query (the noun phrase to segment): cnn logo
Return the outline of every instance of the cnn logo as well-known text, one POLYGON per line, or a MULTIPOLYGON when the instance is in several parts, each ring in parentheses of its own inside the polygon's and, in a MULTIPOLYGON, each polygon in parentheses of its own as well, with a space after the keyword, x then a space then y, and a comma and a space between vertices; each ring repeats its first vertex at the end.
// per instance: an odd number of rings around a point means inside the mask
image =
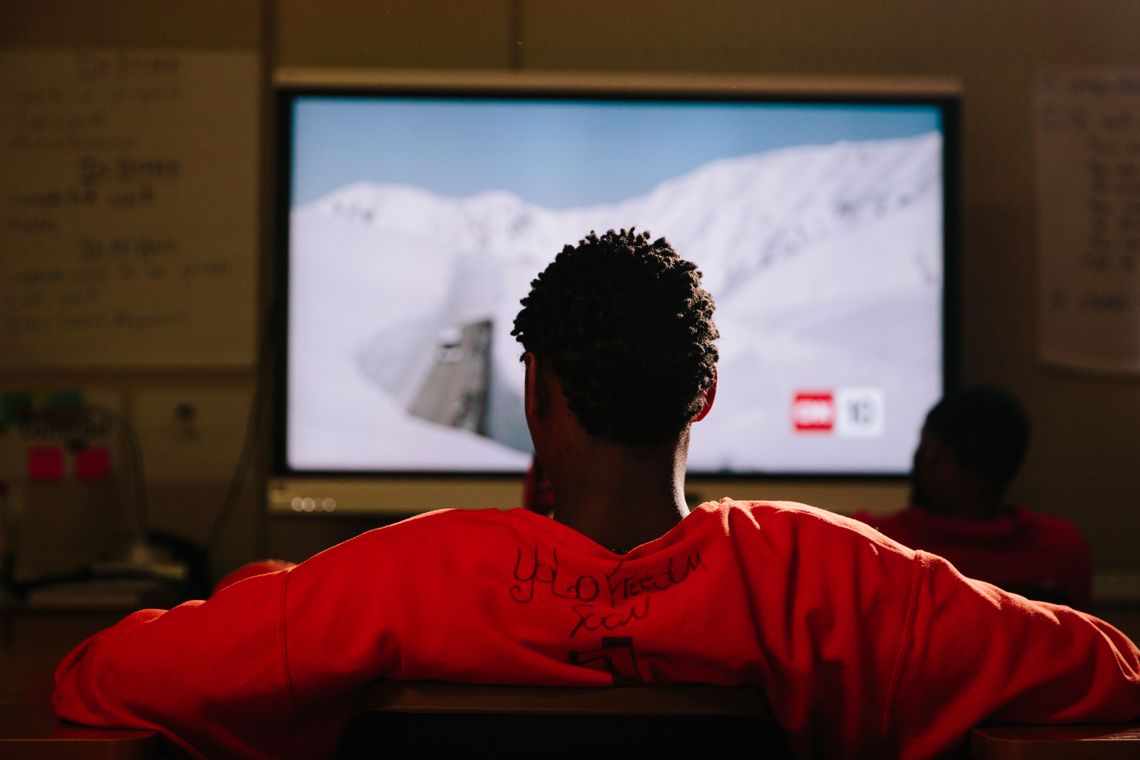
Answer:
POLYGON ((797 432, 829 432, 833 430, 835 423, 835 404, 833 394, 829 391, 812 391, 810 392, 798 392, 794 395, 792 407, 792 420, 794 428, 797 432))

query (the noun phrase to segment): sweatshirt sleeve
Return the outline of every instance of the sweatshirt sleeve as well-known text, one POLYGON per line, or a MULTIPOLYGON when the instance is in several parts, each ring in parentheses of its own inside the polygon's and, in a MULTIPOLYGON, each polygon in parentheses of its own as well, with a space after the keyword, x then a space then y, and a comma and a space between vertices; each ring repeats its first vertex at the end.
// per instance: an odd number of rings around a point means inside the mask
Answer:
POLYGON ((195 756, 223 757, 295 754, 308 740, 294 728, 296 716, 285 662, 283 613, 289 570, 254 576, 223 589, 207 601, 188 602, 170 610, 142 610, 82 642, 57 666, 53 706, 59 718, 91 726, 157 730, 195 756))
POLYGON ((369 532, 331 548, 294 567, 274 560, 245 566, 223 580, 210 600, 189 602, 168 611, 143 610, 81 643, 57 667, 53 700, 57 717, 89 726, 156 730, 195 756, 256 758, 331 757, 354 708, 360 687, 380 675, 399 675, 400 642, 447 629, 437 620, 433 627, 422 623, 425 617, 441 618, 420 597, 437 598, 450 576, 429 571, 447 560, 445 545, 459 546, 468 540, 461 523, 445 530, 431 512, 390 527, 369 532), (449 529, 453 536, 450 545, 443 539, 449 529), (419 574, 421 563, 430 569, 419 574))
POLYGON ((1064 606, 1035 602, 963 576, 943 558, 917 551, 915 560, 920 566, 913 601, 912 625, 900 654, 900 683, 888 718, 900 757, 931 757, 957 744, 967 729, 981 723, 1012 724, 1115 723, 1132 721, 1140 717, 1140 651, 1126 636, 1104 621, 1064 606))

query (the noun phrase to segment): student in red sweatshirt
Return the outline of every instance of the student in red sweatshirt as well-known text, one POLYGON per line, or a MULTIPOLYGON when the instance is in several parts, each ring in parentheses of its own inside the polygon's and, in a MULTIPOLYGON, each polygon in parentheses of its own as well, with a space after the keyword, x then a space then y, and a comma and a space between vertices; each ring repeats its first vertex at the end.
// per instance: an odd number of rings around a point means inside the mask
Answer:
POLYGON ((1028 601, 963 576, 939 557, 908 549, 858 522, 801 505, 723 500, 689 510, 682 497, 689 428, 710 411, 716 388, 713 304, 692 264, 678 257, 666 241, 622 230, 567 246, 535 281, 514 326, 526 366, 525 411, 537 456, 556 496, 554 520, 526 509, 436 512, 364 534, 297 565, 235 581, 204 602, 139 612, 79 645, 58 667, 54 701, 59 717, 91 725, 155 728, 195 756, 314 757, 332 753, 362 685, 378 678, 579 686, 685 682, 759 685, 800 756, 927 758, 959 748, 969 728, 985 720, 1040 723, 1128 721, 1140 717, 1140 650, 1112 626, 1072 609, 1028 601))
POLYGON ((1031 424, 1020 402, 1009 392, 993 386, 974 386, 952 391, 929 411, 914 458, 910 507, 885 518, 862 513, 855 516, 903 544, 941 555, 966 575, 1036 599, 1085 607, 1090 600, 1091 560, 1088 545, 1076 526, 1061 518, 1039 514, 1006 500, 1006 489, 1020 467, 1028 447, 1031 424))

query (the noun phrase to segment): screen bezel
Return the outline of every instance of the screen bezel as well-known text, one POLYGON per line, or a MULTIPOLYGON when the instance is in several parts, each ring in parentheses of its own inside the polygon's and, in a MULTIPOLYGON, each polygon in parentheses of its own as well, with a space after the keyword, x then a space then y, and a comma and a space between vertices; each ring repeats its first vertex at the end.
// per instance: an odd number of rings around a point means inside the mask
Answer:
MULTIPOLYGON (((310 96, 355 98, 412 97, 531 100, 541 99, 637 101, 760 102, 800 104, 833 103, 936 106, 941 112, 943 131, 942 169, 943 194, 942 392, 955 388, 958 378, 958 301, 960 97, 957 83, 942 79, 844 79, 828 77, 771 78, 682 75, 615 75, 515 72, 384 72, 357 70, 282 69, 275 78, 275 110, 277 178, 273 215, 274 231, 273 262, 275 273, 274 323, 272 474, 274 478, 298 478, 309 484, 323 480, 353 482, 389 479, 402 482, 437 480, 465 483, 472 481, 517 481, 522 473, 458 470, 309 470, 290 467, 287 456, 289 260, 293 133, 292 105, 296 99, 310 96)), ((692 481, 748 481, 769 480, 803 482, 900 482, 909 477, 909 472, 757 471, 690 473, 692 481)))

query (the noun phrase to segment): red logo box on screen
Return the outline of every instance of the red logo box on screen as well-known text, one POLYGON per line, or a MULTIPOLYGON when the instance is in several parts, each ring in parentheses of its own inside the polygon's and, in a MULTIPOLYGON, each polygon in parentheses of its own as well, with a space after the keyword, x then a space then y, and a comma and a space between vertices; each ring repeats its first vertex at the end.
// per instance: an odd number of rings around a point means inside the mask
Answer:
POLYGON ((794 394, 791 411, 793 425, 795 432, 831 432, 835 424, 835 409, 834 394, 830 391, 813 390, 811 391, 798 391, 794 394))

